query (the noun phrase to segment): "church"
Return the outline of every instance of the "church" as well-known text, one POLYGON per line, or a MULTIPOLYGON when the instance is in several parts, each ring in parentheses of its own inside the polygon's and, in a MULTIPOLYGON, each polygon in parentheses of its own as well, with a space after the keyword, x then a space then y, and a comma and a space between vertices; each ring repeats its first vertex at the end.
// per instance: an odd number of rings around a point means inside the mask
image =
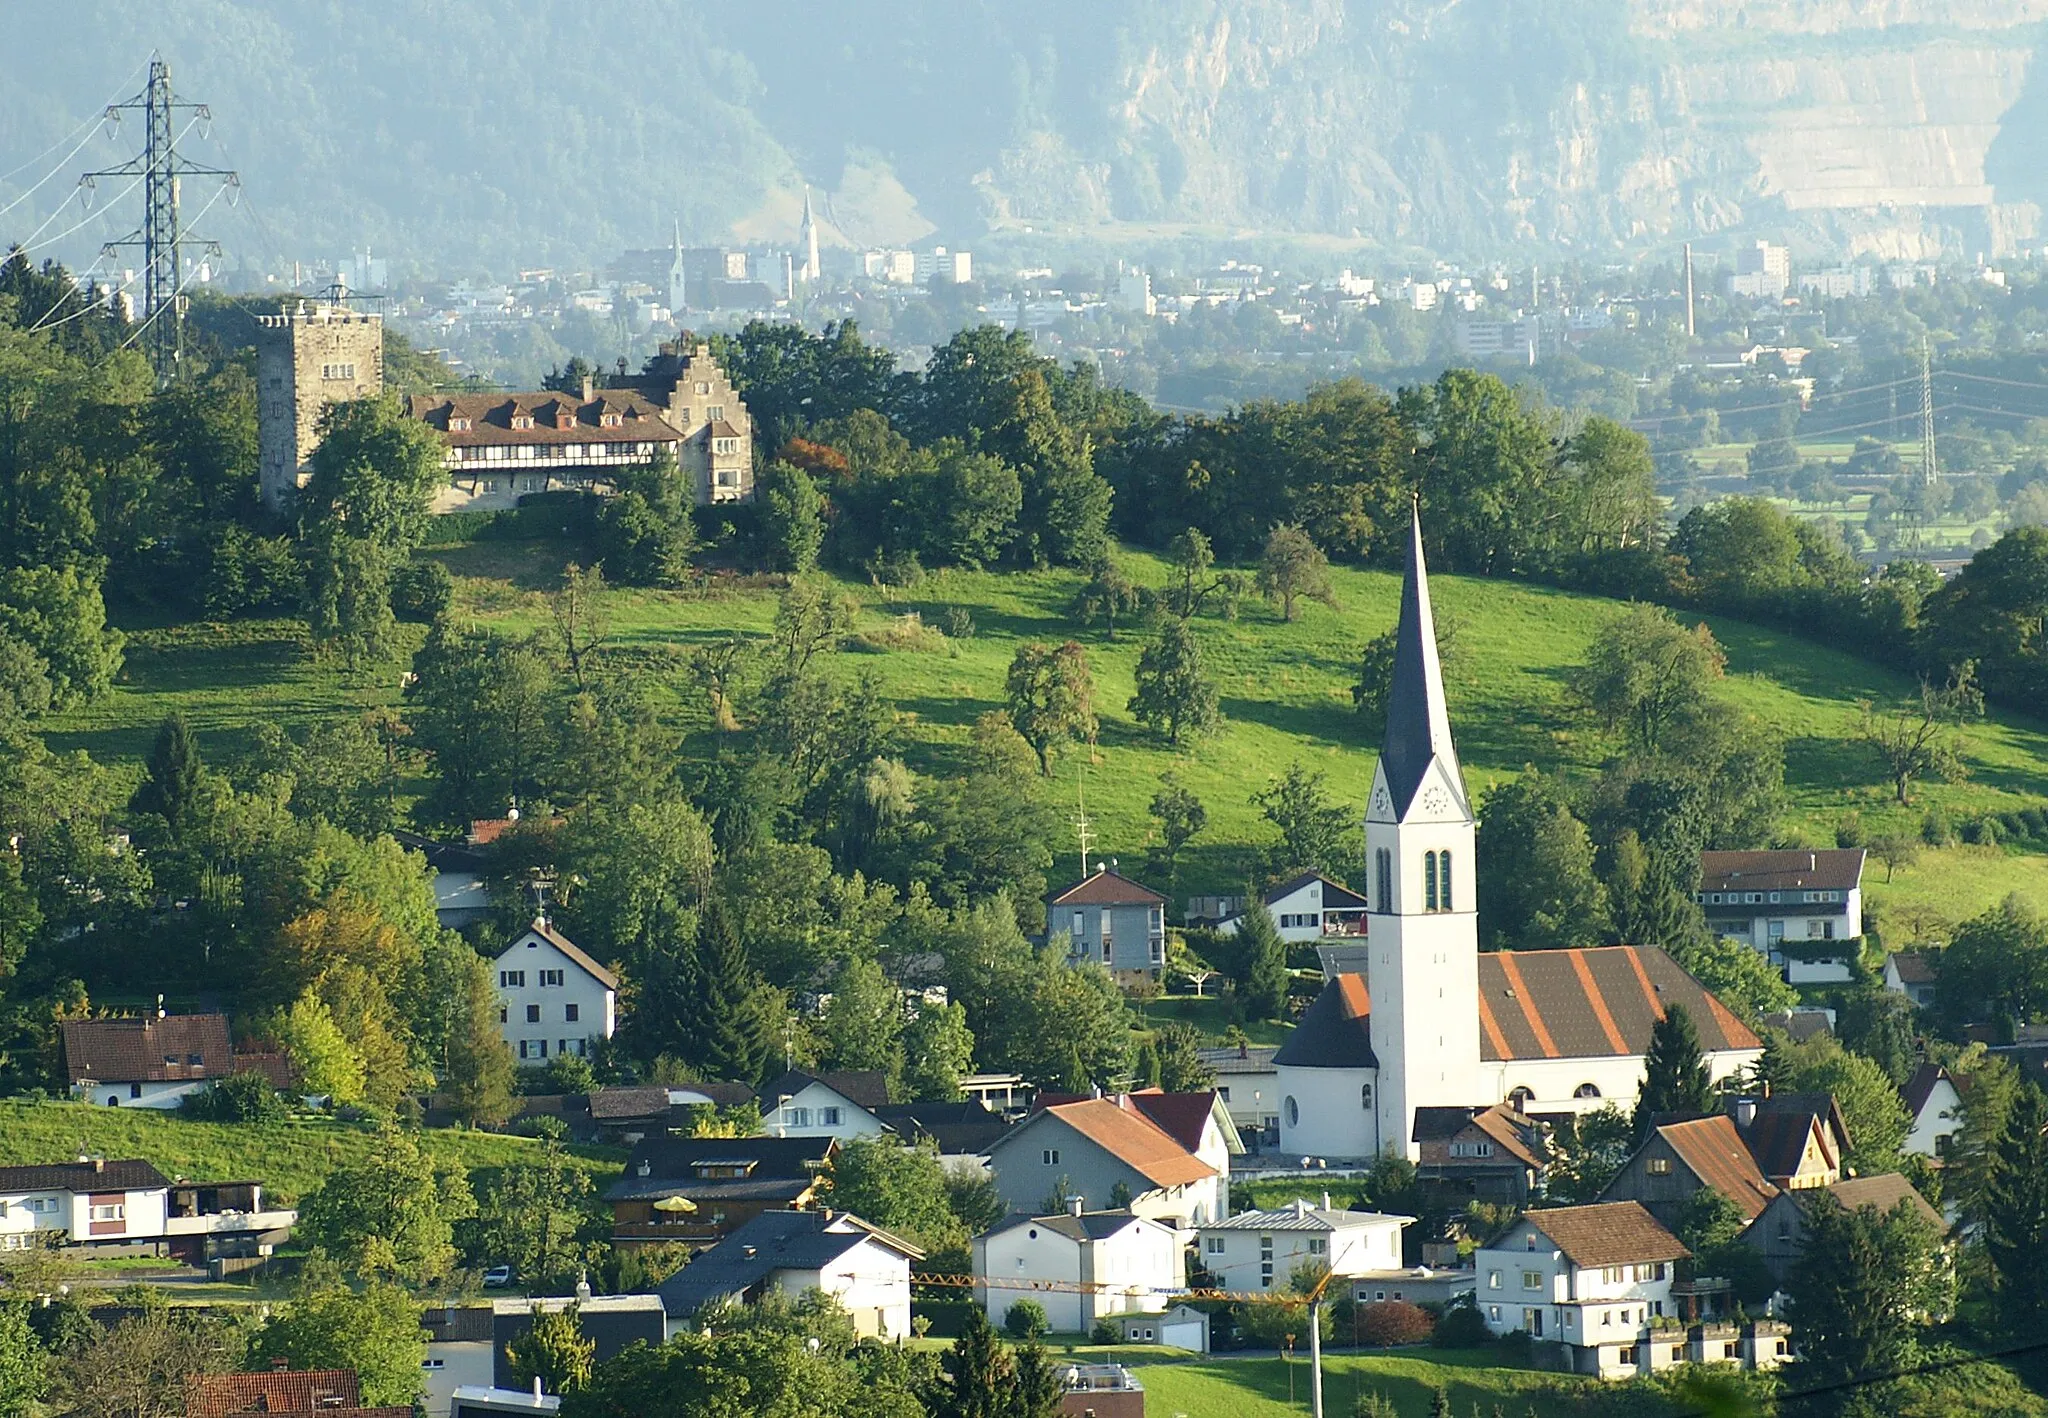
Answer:
POLYGON ((1480 953, 1474 891, 1476 819, 1453 743, 1443 687, 1418 514, 1412 528, 1384 738, 1366 812, 1366 948, 1327 954, 1334 973, 1274 1059, 1280 1103, 1279 1151, 1292 1155, 1364 1160, 1389 1152, 1418 1157, 1418 1110, 1487 1108, 1505 1102, 1522 1114, 1549 1115, 1632 1108, 1641 1089, 1652 1031, 1670 1004, 1682 1005, 1696 1026, 1714 1080, 1747 1069, 1762 1053, 1756 1034, 1661 949, 1636 947, 1480 953))

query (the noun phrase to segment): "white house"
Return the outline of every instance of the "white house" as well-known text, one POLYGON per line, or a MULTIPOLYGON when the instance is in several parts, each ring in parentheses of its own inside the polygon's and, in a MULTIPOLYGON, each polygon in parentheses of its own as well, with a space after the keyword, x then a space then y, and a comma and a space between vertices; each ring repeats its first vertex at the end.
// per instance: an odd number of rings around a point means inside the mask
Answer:
MULTIPOLYGON (((1310 943, 1329 937, 1363 937, 1366 933, 1367 900, 1344 886, 1315 872, 1305 872, 1268 890, 1262 899, 1282 939, 1291 943, 1310 943)), ((1222 920, 1215 928, 1219 935, 1234 936, 1243 921, 1241 913, 1222 920)))
POLYGON ((1079 1198, 1103 1207, 1114 1197, 1136 1214, 1179 1228, 1188 1228, 1227 1215, 1227 1177, 1132 1105, 1105 1098, 1054 1104, 1037 1110, 992 1145, 989 1156, 998 1192, 1009 1213, 1042 1214, 1056 1198, 1079 1198))
POLYGON ((978 1295, 992 1324, 1000 1326, 1012 1305, 1027 1297, 1043 1305, 1054 1332, 1086 1334, 1100 1318, 1130 1313, 1162 1314, 1172 1295, 1185 1287, 1184 1252, 1175 1230, 1125 1210, 1085 1211, 1077 1201, 1067 1213, 1009 1219, 973 1240, 974 1274, 985 1279, 978 1295), (1050 1282, 1075 1286, 1073 1290, 1044 1288, 1050 1282))
POLYGON ((1637 1202, 1621 1202, 1528 1211, 1502 1234, 1475 1253, 1476 1296, 1490 1332, 1502 1336, 1519 1331, 1566 1346, 1576 1373, 1618 1378, 1650 1371, 1647 1353, 1653 1320, 1676 1316, 1671 1293, 1675 1263, 1691 1253, 1637 1202))
POLYGON ((1711 929, 1723 936, 1742 939, 1783 969, 1793 984, 1838 982, 1850 979, 1856 940, 1864 933, 1860 884, 1866 853, 1860 849, 1709 851, 1701 853, 1701 877, 1696 896, 1711 929), (1840 950, 1831 950, 1826 942, 1844 941, 1840 950))
POLYGON ((910 1264, 924 1255, 920 1249, 848 1213, 817 1211, 762 1211, 658 1287, 672 1337, 683 1330, 704 1306, 727 1302, 750 1303, 772 1290, 794 1299, 814 1289, 834 1298, 848 1312, 859 1335, 896 1341, 910 1336, 910 1264))
POLYGON ((1273 1062, 1276 1046, 1245 1045, 1200 1049, 1201 1060, 1217 1076, 1215 1089, 1249 1151, 1256 1151, 1278 1144, 1280 1098, 1277 1071, 1273 1062))
POLYGON ((506 1042, 520 1063, 537 1066, 564 1054, 587 1056, 592 1040, 608 1039, 615 1033, 618 977, 539 917, 495 959, 501 1024, 506 1042))
POLYGON ((267 1256, 287 1238, 297 1218, 295 1210, 265 1207, 259 1183, 171 1183, 148 1161, 82 1157, 72 1163, 0 1166, 0 1252, 52 1244, 129 1254, 168 1255, 197 1266, 218 1257, 267 1256))
POLYGON ((1939 1064, 1923 1062, 1902 1091, 1912 1122, 1904 1147, 1906 1151, 1929 1157, 1945 1158, 1962 1126, 1959 1089, 1953 1076, 1939 1064))
POLYGON ((1925 952, 1898 952, 1887 956, 1884 972, 1884 983, 1887 990, 1905 996, 1916 1007, 1931 1007, 1936 1003, 1938 972, 1933 958, 1925 952))
POLYGON ((1341 1278, 1402 1268, 1402 1230, 1415 1219, 1407 1216, 1331 1209, 1327 1192, 1320 1207, 1300 1198, 1287 1207, 1241 1213, 1200 1227, 1200 1259, 1217 1288, 1236 1291, 1285 1288, 1292 1274, 1305 1265, 1325 1266, 1341 1278))
POLYGON ((831 1137, 843 1142, 878 1136, 889 1129, 871 1110, 888 1104, 885 1075, 879 1070, 851 1071, 817 1074, 790 1070, 761 1089, 757 1099, 764 1132, 778 1137, 831 1137))
POLYGON ((420 1321, 426 1348, 422 1366, 422 1405, 429 1418, 448 1418, 457 1389, 490 1389, 493 1377, 493 1309, 491 1305, 456 1306, 451 1304, 426 1306, 420 1321))
POLYGON ((167 1015, 160 1010, 152 1016, 67 1020, 61 1026, 66 1074, 74 1096, 104 1105, 167 1109, 177 1108, 184 1098, 240 1071, 258 1071, 282 1088, 290 1082, 282 1057, 272 1054, 239 1054, 233 1049, 226 1016, 216 1013, 167 1015))

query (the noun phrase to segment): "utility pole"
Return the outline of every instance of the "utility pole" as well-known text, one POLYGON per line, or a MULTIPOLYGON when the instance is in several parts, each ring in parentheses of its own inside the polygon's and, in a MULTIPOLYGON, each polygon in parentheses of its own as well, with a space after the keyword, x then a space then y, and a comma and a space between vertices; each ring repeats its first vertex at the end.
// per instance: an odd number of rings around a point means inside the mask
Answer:
POLYGON ((1320 1292, 1309 1303, 1309 1325, 1311 1380, 1311 1418, 1324 1418, 1323 1380, 1320 1331, 1323 1303, 1320 1292))
POLYGON ((1686 330, 1689 338, 1696 337, 1694 271, 1692 244, 1688 241, 1684 246, 1684 284, 1686 323, 1686 330))
POLYGON ((1924 484, 1931 486, 1939 480, 1939 473, 1935 441, 1935 432, 1931 377, 1931 355, 1929 343, 1923 339, 1923 355, 1921 379, 1921 475, 1924 484))
MULTIPOLYGON (((109 254, 121 247, 140 247, 144 255, 144 348, 161 387, 176 379, 182 359, 184 314, 182 248, 187 239, 181 232, 179 212, 180 178, 186 175, 221 177, 229 187, 239 187, 239 175, 232 171, 189 163, 177 156, 174 120, 179 111, 191 112, 199 122, 211 121, 207 105, 174 102, 168 63, 157 53, 151 58, 147 85, 141 93, 125 102, 107 106, 107 116, 117 122, 119 112, 133 110, 145 113, 144 152, 118 167, 85 173, 80 181, 90 189, 102 177, 139 176, 143 181, 145 211, 142 225, 127 237, 104 244, 103 251, 109 254)), ((201 240, 202 259, 220 255, 219 243, 201 240)))
POLYGON ((1076 828, 1080 857, 1080 876, 1085 879, 1088 875, 1088 856, 1095 837, 1085 809, 1084 772, 1077 764, 1077 813, 1071 823, 1076 828))

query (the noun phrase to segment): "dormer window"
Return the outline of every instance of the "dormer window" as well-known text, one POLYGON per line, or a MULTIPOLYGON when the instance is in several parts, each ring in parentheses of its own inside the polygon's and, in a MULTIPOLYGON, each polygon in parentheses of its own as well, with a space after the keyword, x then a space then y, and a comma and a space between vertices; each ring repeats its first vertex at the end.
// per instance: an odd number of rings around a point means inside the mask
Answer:
POLYGON ((622 426, 623 420, 620 414, 609 412, 601 414, 601 427, 614 428, 622 426))
POLYGON ((533 419, 530 414, 516 413, 511 417, 511 427, 515 430, 531 430, 533 426, 533 419))
POLYGON ((472 420, 466 416, 451 415, 448 422, 448 429, 452 432, 466 432, 472 430, 472 420))

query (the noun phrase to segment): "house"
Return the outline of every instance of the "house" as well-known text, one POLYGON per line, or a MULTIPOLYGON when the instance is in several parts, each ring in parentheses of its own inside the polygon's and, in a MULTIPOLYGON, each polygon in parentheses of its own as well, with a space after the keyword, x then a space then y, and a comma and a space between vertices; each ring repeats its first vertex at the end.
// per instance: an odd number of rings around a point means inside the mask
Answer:
POLYGON ((1435 1106, 1417 1108, 1411 1139, 1420 1153, 1416 1162, 1419 1179, 1458 1198, 1472 1198, 1496 1204, 1523 1206, 1534 1191, 1548 1162, 1548 1145, 1542 1126, 1503 1103, 1487 1107, 1435 1106))
POLYGON ((798 1209, 810 1206, 839 1146, 834 1138, 682 1138, 665 1135, 647 1137, 636 1144, 622 1175, 602 1195, 613 1208, 615 1245, 628 1246, 673 1241, 703 1246, 717 1241, 753 1217, 769 1210, 798 1209))
POLYGON ((1835 1010, 1825 1007, 1799 1007, 1765 1014, 1762 1019, 1764 1025, 1784 1033, 1795 1043, 1804 1043, 1817 1036, 1832 1035, 1836 1017, 1835 1010))
POLYGON ((973 1240, 974 1275, 984 1278, 976 1294, 992 1324, 1000 1327, 1012 1304, 1029 1297, 1044 1306, 1053 1332, 1087 1334, 1100 1319, 1136 1312, 1154 1316, 1165 1310, 1170 1295, 1185 1288, 1184 1252, 1175 1229, 1124 1210, 1087 1211, 1077 1199, 1064 1211, 1045 1216, 1009 1218, 973 1240))
POLYGON ((705 1307, 729 1302, 748 1303, 773 1290, 793 1299, 815 1289, 836 1300, 850 1315, 858 1335, 897 1341, 910 1336, 910 1264, 924 1255, 920 1249, 848 1213, 820 1210, 761 1212, 663 1283, 658 1292, 672 1335, 705 1307))
POLYGON ((495 962, 502 1032, 508 1045, 520 1063, 537 1067, 561 1055, 588 1056, 593 1041, 612 1038, 616 1028, 617 976, 549 925, 545 917, 538 917, 498 955, 495 962))
POLYGON ((1463 1297, 1470 1299, 1476 1286, 1474 1270, 1420 1265, 1394 1269, 1370 1271, 1350 1278, 1350 1291, 1355 1303, 1362 1304, 1401 1301, 1426 1306, 1449 1306, 1463 1297))
POLYGON ((1164 971, 1164 896, 1124 876, 1100 862, 1092 874, 1048 898, 1048 934, 1066 933, 1070 960, 1099 962, 1124 986, 1142 979, 1158 981, 1164 971))
POLYGON ((519 1385, 510 1363, 510 1347, 532 1329, 534 1312, 556 1313, 574 1305, 582 1336, 594 1345, 593 1361, 601 1364, 639 1343, 658 1348, 667 1336, 667 1315, 660 1297, 652 1294, 592 1295, 584 1284, 575 1296, 494 1300, 491 1309, 491 1385, 500 1389, 516 1389, 519 1385))
POLYGON ((410 1405, 365 1408, 362 1404, 359 1377, 354 1369, 310 1370, 293 1371, 284 1367, 280 1366, 257 1372, 189 1375, 184 1381, 184 1418, 231 1418, 239 1414, 290 1415, 330 1415, 335 1418, 403 1418, 414 1411, 410 1405))
POLYGON ((487 879, 488 861, 480 845, 474 841, 446 842, 402 830, 391 834, 406 849, 423 855, 434 874, 433 887, 439 924, 457 930, 487 920, 492 912, 487 879))
MULTIPOLYGON (((1113 1098, 1117 1106, 1143 1115, 1218 1174, 1218 1196, 1224 1210, 1228 1210, 1228 1180, 1232 1157, 1243 1155, 1247 1149, 1217 1089, 1169 1094, 1154 1087, 1119 1093, 1113 1098)), ((1056 1104, 1089 1101, 1076 1095, 1041 1094, 1034 1103, 1034 1109, 1056 1104)))
POLYGON ((50 1244, 84 1247, 111 1254, 170 1256, 195 1266, 219 1260, 268 1257, 288 1237, 298 1215, 291 1209, 265 1209, 259 1182, 173 1183, 148 1161, 82 1157, 70 1163, 0 1167, 0 1251, 50 1244))
POLYGON ((536 1394, 529 1390, 500 1389, 489 1385, 467 1385, 457 1387, 451 1394, 448 1408, 449 1418, 549 1418, 560 1411, 561 1399, 560 1395, 536 1394))
POLYGON ((1938 972, 1935 956, 1924 952, 1897 952, 1887 956, 1884 973, 1885 989, 1906 996, 1916 1007, 1930 1008, 1935 1004, 1938 981, 1938 972))
POLYGON ((1887 1215, 1904 1202, 1940 1235, 1948 1229, 1940 1214, 1898 1173, 1843 1179, 1823 1188, 1781 1193, 1742 1233, 1739 1240, 1759 1252, 1780 1290, 1784 1290, 1805 1246, 1809 1211, 1824 1196, 1852 1211, 1868 1207, 1887 1215))
POLYGON ((1210 1315, 1184 1302, 1172 1306, 1161 1313, 1142 1312, 1125 1315, 1120 1322, 1121 1341, 1128 1344, 1157 1344, 1198 1353, 1209 1353, 1211 1346, 1210 1315))
POLYGON ((1674 1314, 1671 1291, 1675 1264, 1691 1253, 1638 1202, 1621 1201, 1529 1211, 1475 1253, 1476 1295, 1489 1330, 1498 1336, 1519 1332, 1564 1346, 1573 1372, 1616 1379, 1650 1371, 1646 1353, 1653 1320, 1674 1314))
POLYGON ((887 1104, 872 1109, 874 1116, 890 1131, 910 1145, 928 1145, 936 1151, 942 1168, 955 1173, 988 1174, 988 1156, 994 1145, 1013 1126, 1008 1118, 976 1101, 887 1104))
POLYGON ((1724 1113, 1704 1117, 1671 1121, 1654 1127, 1598 1198, 1598 1202, 1639 1204, 1663 1225, 1675 1228, 1690 1198, 1703 1189, 1716 1190, 1735 1204, 1745 1223, 1757 1217, 1781 1190, 1764 1175, 1737 1129, 1735 1119, 1724 1113))
POLYGON ((1682 1003, 1698 1027, 1709 1068, 1716 1080, 1750 1066, 1763 1050, 1754 1033, 1663 951, 1626 945, 1599 949, 1479 953, 1474 883, 1476 818, 1456 751, 1442 680, 1418 513, 1412 520, 1383 736, 1365 812, 1367 939, 1319 944, 1319 953, 1338 967, 1274 1059, 1281 1098, 1279 1152, 1304 1157, 1366 1161, 1393 1151, 1417 1160, 1416 1115, 1424 1107, 1484 1107, 1507 1101, 1523 1116, 1594 1111, 1610 1103, 1627 1109, 1640 1092, 1651 1035, 1670 1005, 1682 1003))
POLYGON ((998 1193, 1010 1213, 1037 1215, 1061 1209, 1075 1197, 1105 1205, 1114 1199, 1138 1215, 1183 1229, 1223 1217, 1227 1210, 1227 1178, 1140 1111, 1108 1099, 1092 1099, 1048 1106, 1034 1112, 994 1144, 989 1155, 998 1193))
MULTIPOLYGON (((1304 872, 1269 889, 1261 898, 1282 939, 1290 943, 1312 943, 1327 937, 1363 937, 1366 933, 1367 900, 1343 885, 1315 872, 1304 872)), ((1235 936, 1243 918, 1240 910, 1217 923, 1215 929, 1219 935, 1235 936)))
POLYGON ((1019 1115, 1027 1108, 1035 1090, 1034 1086, 1015 1073, 987 1073, 970 1075, 960 1080, 960 1092, 964 1098, 1006 1116, 1019 1115))
POLYGON ((887 1103, 886 1075, 879 1070, 850 1071, 816 1074, 790 1070, 759 1090, 757 1100, 764 1130, 777 1137, 831 1137, 843 1142, 881 1135, 887 1129, 871 1110, 887 1103))
POLYGON ((1857 939, 1864 933, 1860 883, 1867 852, 1857 849, 1708 851, 1701 853, 1701 877, 1695 898, 1706 914, 1708 926, 1722 936, 1742 939, 1783 969, 1792 984, 1848 981, 1857 939), (1830 950, 1823 942, 1842 941, 1842 948, 1830 950))
POLYGON ((427 1353, 422 1362, 423 1391, 422 1406, 429 1418, 450 1418, 454 1395, 459 1388, 488 1389, 494 1385, 494 1308, 491 1304, 473 1305, 433 1304, 423 1309, 420 1322, 427 1353))
POLYGON ((1121 1364, 1070 1364, 1059 1371, 1063 1390, 1058 1411, 1072 1418, 1145 1418, 1145 1392, 1139 1380, 1121 1364))
POLYGON ((1847 1127, 1838 1103, 1830 1093, 1786 1093, 1762 1096, 1737 1096, 1725 1100, 1725 1107, 1762 1175, 1780 1189, 1793 1190, 1824 1186, 1839 1179, 1849 1146, 1847 1127))
POLYGON ((1924 1061, 1902 1091, 1912 1122, 1904 1147, 1906 1151, 1933 1158, 1946 1158, 1956 1135, 1961 1129, 1960 1092, 1956 1079, 1942 1065, 1924 1061))
POLYGON ((1244 1292, 1285 1288, 1294 1272, 1306 1266, 1325 1267, 1338 1276, 1355 1276, 1374 1271, 1399 1269, 1402 1264, 1402 1230, 1413 1223, 1414 1217, 1333 1209, 1325 1192, 1321 1207, 1301 1198, 1282 1208, 1245 1212, 1200 1226, 1200 1261, 1216 1288, 1244 1292))
POLYGON ((1233 1047, 1202 1048, 1198 1055, 1216 1077, 1216 1092, 1225 1105, 1248 1151, 1255 1153, 1278 1144, 1280 1098, 1277 1071, 1273 1062, 1278 1047, 1243 1044, 1233 1047))
POLYGON ((213 1082, 247 1070, 261 1072, 277 1086, 289 1086, 289 1078, 279 1055, 237 1053, 233 1048, 225 1014, 166 1015, 160 1008, 154 1016, 69 1020, 60 1025, 66 1074, 73 1096, 105 1105, 169 1109, 213 1082))

